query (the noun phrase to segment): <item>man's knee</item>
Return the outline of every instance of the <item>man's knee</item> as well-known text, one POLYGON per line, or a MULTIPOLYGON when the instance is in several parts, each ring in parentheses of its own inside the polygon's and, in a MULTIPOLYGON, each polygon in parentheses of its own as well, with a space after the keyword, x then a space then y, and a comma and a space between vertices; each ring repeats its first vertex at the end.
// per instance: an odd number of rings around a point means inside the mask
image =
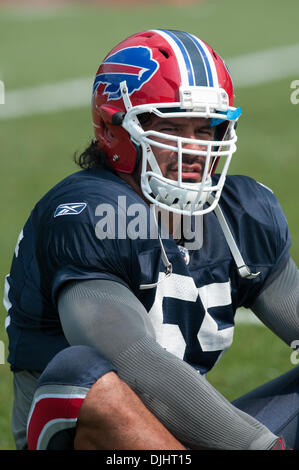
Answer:
POLYGON ((126 404, 127 398, 123 389, 128 389, 129 387, 123 383, 114 371, 111 371, 99 378, 90 389, 87 394, 79 412, 74 442, 74 449, 97 449, 97 450, 106 448, 105 444, 107 435, 111 426, 111 423, 118 422, 123 408, 126 404))
POLYGON ((100 378, 90 389, 80 410, 74 443, 74 449, 79 450, 169 450, 179 449, 184 451, 185 448, 146 407, 136 393, 114 372, 110 372, 100 378))
POLYGON ((113 365, 92 348, 85 346, 72 346, 58 353, 52 360, 39 378, 28 420, 27 437, 29 449, 61 449, 72 448, 76 425, 79 412, 87 394, 94 383, 100 378, 111 372, 116 370, 113 365))

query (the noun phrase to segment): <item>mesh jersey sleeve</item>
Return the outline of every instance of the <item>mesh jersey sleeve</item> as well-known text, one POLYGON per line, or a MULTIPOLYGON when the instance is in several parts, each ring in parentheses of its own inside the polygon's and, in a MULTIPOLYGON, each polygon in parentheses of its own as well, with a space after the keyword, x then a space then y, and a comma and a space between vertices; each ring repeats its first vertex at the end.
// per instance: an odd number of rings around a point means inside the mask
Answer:
POLYGON ((131 287, 138 269, 133 270, 134 252, 130 238, 120 239, 114 237, 101 239, 97 237, 96 228, 97 219, 87 213, 77 216, 71 216, 59 217, 49 225, 41 243, 42 254, 47 253, 47 258, 41 265, 45 271, 41 277, 51 283, 52 289, 52 299, 56 303, 58 293, 64 283, 72 280, 105 279, 113 280, 127 286, 131 287))
POLYGON ((273 265, 271 271, 268 276, 263 287, 263 289, 272 282, 273 278, 278 276, 282 269, 287 263, 290 257, 289 251, 291 244, 291 239, 289 231, 287 219, 277 199, 272 191, 259 184, 261 186, 265 196, 273 222, 274 253, 273 260, 273 265))
POLYGON ((260 272, 259 276, 255 280, 237 279, 238 297, 238 306, 249 307, 263 291, 279 274, 286 265, 290 257, 289 250, 291 245, 291 241, 286 217, 275 195, 270 189, 248 177, 236 177, 230 201, 230 206, 233 214, 231 223, 235 229, 235 237, 246 264, 251 268, 252 272, 260 272), (237 206, 236 201, 238 201, 238 207, 232 207, 237 206))

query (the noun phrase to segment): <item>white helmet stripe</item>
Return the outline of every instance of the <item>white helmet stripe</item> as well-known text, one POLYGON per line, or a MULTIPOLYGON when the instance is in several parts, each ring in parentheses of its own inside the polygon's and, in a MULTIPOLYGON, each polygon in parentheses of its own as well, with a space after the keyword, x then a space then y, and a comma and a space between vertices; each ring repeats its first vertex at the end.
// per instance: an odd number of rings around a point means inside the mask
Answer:
POLYGON ((185 50, 185 56, 182 50, 178 45, 176 41, 165 31, 161 30, 151 30, 154 32, 162 36, 170 45, 174 51, 177 59, 180 72, 181 76, 181 84, 184 86, 189 86, 190 84, 190 71, 192 71, 191 62, 190 62, 190 66, 189 69, 187 68, 186 61, 188 58, 187 52, 185 50))
POLYGON ((191 35, 181 31, 167 31, 174 39, 182 50, 186 61, 187 69, 191 69, 193 73, 191 78, 189 81, 189 86, 213 86, 211 78, 210 67, 209 63, 206 59, 205 54, 202 48, 195 43, 191 35))

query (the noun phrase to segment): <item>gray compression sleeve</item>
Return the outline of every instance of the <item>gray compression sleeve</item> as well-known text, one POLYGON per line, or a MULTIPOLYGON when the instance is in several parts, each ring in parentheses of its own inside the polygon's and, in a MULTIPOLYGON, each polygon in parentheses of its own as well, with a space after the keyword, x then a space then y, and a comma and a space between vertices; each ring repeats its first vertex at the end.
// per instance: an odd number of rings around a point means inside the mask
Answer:
POLYGON ((267 326, 290 346, 294 340, 299 340, 299 271, 294 261, 290 259, 287 265, 277 278, 264 290, 251 307, 252 310, 260 319, 267 326))
POLYGON ((68 284, 59 296, 59 312, 64 332, 71 345, 82 344, 94 347, 108 358, 117 368, 119 376, 136 392, 144 403, 170 431, 178 439, 188 447, 194 449, 206 448, 225 449, 270 449, 277 439, 269 430, 254 419, 236 408, 213 388, 208 382, 189 365, 164 349, 155 341, 153 329, 148 319, 148 315, 144 307, 129 289, 115 282, 104 280, 92 280, 68 284))

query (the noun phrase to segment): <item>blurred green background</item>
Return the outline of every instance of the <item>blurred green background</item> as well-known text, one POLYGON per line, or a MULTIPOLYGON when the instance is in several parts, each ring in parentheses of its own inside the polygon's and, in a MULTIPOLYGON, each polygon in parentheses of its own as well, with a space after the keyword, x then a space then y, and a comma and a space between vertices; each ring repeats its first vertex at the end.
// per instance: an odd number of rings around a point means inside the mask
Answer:
MULTIPOLYGON (((68 174, 77 170, 72 160, 74 152, 83 150, 93 136, 88 98, 82 106, 55 111, 31 114, 29 109, 17 117, 5 117, 5 112, 14 96, 14 91, 81 78, 86 85, 85 96, 89 96, 95 71, 107 52, 116 44, 130 34, 148 28, 167 28, 188 30, 211 44, 234 70, 234 59, 250 54, 299 44, 298 30, 299 0, 250 0, 212 0, 188 2, 132 2, 127 4, 125 0, 118 4, 88 5, 85 1, 70 5, 34 6, 10 7, 0 4, 0 78, 5 84, 6 104, 0 106, 1 199, 4 203, 0 235, 0 273, 2 287, 9 269, 18 234, 36 201, 53 185, 68 174)), ((273 189, 279 199, 288 219, 293 241, 292 256, 299 263, 299 231, 297 197, 299 169, 298 160, 299 156, 298 147, 299 106, 291 103, 291 82, 299 78, 299 48, 284 54, 284 60, 277 60, 267 80, 245 85, 235 80, 236 104, 242 107, 243 113, 238 128, 238 149, 230 168, 230 173, 247 174, 273 189)), ((209 379, 228 399, 232 399, 294 367, 290 361, 291 350, 262 325, 237 323, 234 344, 210 374, 209 379)), ((10 428, 12 397, 12 377, 6 359, 4 364, 0 365, 0 449, 14 449, 10 428)), ((4 342, 7 355, 7 341, 4 326, 6 312, 1 304, 0 340, 4 342)), ((39 104, 44 101, 41 95, 39 104)))

